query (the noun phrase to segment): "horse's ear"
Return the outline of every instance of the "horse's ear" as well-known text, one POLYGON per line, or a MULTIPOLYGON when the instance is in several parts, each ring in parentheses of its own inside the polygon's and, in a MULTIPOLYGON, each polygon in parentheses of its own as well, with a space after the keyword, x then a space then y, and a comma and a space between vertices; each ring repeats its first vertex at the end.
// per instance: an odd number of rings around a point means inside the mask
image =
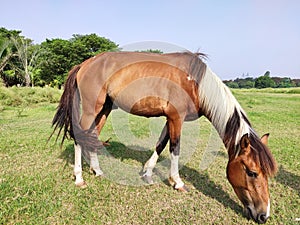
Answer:
POLYGON ((240 141, 240 146, 241 150, 240 154, 245 154, 249 152, 250 152, 250 141, 248 135, 249 134, 244 134, 246 135, 243 135, 240 141))
POLYGON ((268 139, 270 134, 268 133, 266 134, 264 134, 261 138, 261 140, 264 145, 268 145, 268 139))

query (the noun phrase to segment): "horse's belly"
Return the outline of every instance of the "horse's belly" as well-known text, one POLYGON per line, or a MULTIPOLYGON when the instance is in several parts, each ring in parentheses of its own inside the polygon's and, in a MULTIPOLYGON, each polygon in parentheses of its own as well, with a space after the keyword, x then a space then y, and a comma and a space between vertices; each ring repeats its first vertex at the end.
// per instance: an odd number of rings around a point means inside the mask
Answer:
POLYGON ((107 86, 107 93, 115 104, 116 105, 127 112, 138 115, 147 117, 160 116, 164 115, 169 116, 174 113, 184 116, 188 113, 190 106, 195 107, 193 100, 187 92, 187 90, 181 87, 181 80, 175 81, 170 78, 162 77, 147 76, 141 77, 131 76, 125 73, 123 73, 111 80, 107 86))
POLYGON ((166 106, 170 96, 170 90, 166 87, 168 87, 167 81, 166 79, 150 77, 145 77, 138 79, 133 79, 129 75, 130 79, 124 75, 120 76, 109 83, 107 92, 110 97, 117 106, 124 110, 133 114, 144 116, 159 116, 163 114, 164 107, 166 106))
POLYGON ((148 96, 138 99, 134 97, 126 96, 119 96, 118 98, 114 100, 114 104, 125 111, 136 115, 148 117, 163 116, 164 114, 164 109, 167 105, 167 101, 158 97, 152 96, 148 96))

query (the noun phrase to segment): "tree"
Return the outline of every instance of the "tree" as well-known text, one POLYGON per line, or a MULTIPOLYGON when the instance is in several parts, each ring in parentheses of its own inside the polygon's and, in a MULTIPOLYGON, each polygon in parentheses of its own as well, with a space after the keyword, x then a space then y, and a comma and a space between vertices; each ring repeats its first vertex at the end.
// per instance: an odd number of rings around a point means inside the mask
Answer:
POLYGON ((31 40, 30 39, 26 39, 22 37, 17 37, 19 38, 11 38, 11 39, 15 46, 17 50, 17 55, 20 61, 21 65, 19 68, 24 75, 25 80, 25 84, 27 87, 31 85, 34 86, 33 77, 33 72, 37 66, 37 60, 40 54, 39 50, 39 46, 35 46, 33 45, 31 40))
POLYGON ((275 83, 270 77, 270 72, 268 71, 262 76, 258 77, 255 81, 255 88, 259 88, 260 89, 262 88, 275 87, 275 83))
POLYGON ((237 84, 235 81, 230 80, 230 81, 223 82, 229 87, 232 88, 239 88, 238 82, 237 84))
POLYGON ((284 78, 283 77, 277 87, 282 88, 287 88, 296 86, 295 83, 290 79, 292 78, 285 77, 284 78))
POLYGON ((75 61, 77 61, 76 64, 78 64, 87 59, 99 53, 108 51, 112 51, 117 50, 118 46, 113 42, 106 38, 98 36, 97 35, 93 33, 94 34, 84 35, 74 34, 72 38, 68 41, 70 41, 72 45, 73 54, 72 52, 74 62, 75 61))
POLYGON ((70 40, 57 39, 47 40, 41 44, 41 48, 43 51, 39 60, 40 64, 39 68, 41 69, 39 76, 41 80, 38 82, 42 83, 49 84, 53 86, 61 86, 63 83, 67 75, 69 70, 74 66, 81 63, 85 60, 101 52, 108 51, 112 51, 117 49, 118 45, 106 38, 97 36, 96 34, 84 35, 78 35, 74 35, 70 40))
POLYGON ((145 52, 156 53, 161 54, 164 52, 158 49, 146 49, 148 50, 139 51, 141 52, 145 52))
POLYGON ((295 85, 295 87, 300 87, 300 79, 293 79, 292 81, 295 85))
MULTIPOLYGON (((42 51, 41 55, 39 59, 39 68, 41 71, 39 75, 40 80, 39 82, 43 84, 50 84, 59 77, 64 77, 65 73, 72 67, 71 62, 70 55, 71 49, 71 45, 69 41, 61 39, 56 39, 48 40, 41 43, 41 47, 42 51)), ((60 85, 62 84, 57 84, 60 85)))
POLYGON ((254 87, 254 83, 255 83, 253 78, 252 77, 249 77, 245 78, 241 78, 243 79, 238 78, 233 81, 236 83, 237 83, 239 88, 252 88, 254 87))
POLYGON ((10 86, 18 84, 25 84, 27 86, 37 84, 42 86, 48 84, 55 86, 59 86, 63 83, 68 72, 73 66, 81 63, 85 60, 99 53, 106 51, 115 51, 118 47, 118 45, 106 38, 97 36, 96 34, 82 35, 77 34, 72 36, 72 38, 68 40, 58 39, 47 40, 39 45, 34 45, 32 41, 20 35, 22 31, 12 30, 8 30, 4 28, 0 28, 0 76, 4 81, 6 86, 10 86))
POLYGON ((16 62, 17 51, 11 39, 20 35, 21 31, 12 30, 8 30, 2 27, 1 29, 0 27, 0 76, 4 82, 6 86, 10 86, 8 85, 13 84, 17 81, 20 81, 19 76, 15 76, 16 73, 14 71, 10 71, 16 62))
POLYGON ((247 89, 254 88, 255 82, 254 81, 246 80, 245 79, 245 83, 244 81, 241 85, 240 83, 240 88, 246 88, 247 89))
POLYGON ((13 54, 10 47, 9 48, 10 42, 11 41, 3 39, 1 40, 0 41, 0 72, 2 72, 4 68, 7 64, 9 60, 12 56, 13 54))

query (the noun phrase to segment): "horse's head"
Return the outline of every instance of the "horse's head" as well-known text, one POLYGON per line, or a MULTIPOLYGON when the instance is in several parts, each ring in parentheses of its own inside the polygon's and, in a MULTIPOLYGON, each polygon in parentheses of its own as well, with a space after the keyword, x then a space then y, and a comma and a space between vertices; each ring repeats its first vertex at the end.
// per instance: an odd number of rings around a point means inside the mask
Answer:
POLYGON ((268 177, 269 177, 275 174, 277 169, 276 164, 269 150, 266 145, 268 140, 268 134, 264 135, 260 140, 255 134, 246 134, 241 139, 235 156, 230 156, 230 158, 227 167, 227 177, 235 192, 242 203, 243 203, 245 212, 248 218, 251 218, 258 223, 265 223, 270 215, 270 200, 268 188, 268 177))

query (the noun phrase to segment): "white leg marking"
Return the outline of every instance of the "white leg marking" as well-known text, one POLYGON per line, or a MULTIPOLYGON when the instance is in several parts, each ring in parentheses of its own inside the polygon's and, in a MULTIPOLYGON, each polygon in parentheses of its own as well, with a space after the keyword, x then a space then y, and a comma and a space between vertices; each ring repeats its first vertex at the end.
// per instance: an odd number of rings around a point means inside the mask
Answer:
POLYGON ((270 198, 268 201, 267 212, 266 217, 267 219, 270 215, 270 198))
POLYGON ((179 156, 175 156, 172 152, 171 155, 171 163, 170 176, 171 180, 175 183, 175 187, 176 189, 181 188, 185 185, 184 184, 179 175, 179 169, 178 171, 179 163, 179 156))
POLYGON ((90 152, 90 167, 91 171, 94 171, 96 176, 102 176, 103 174, 102 170, 100 168, 99 163, 98 156, 96 152, 90 152))
POLYGON ((154 152, 150 158, 145 164, 144 166, 144 170, 145 172, 143 176, 146 176, 151 177, 153 173, 153 169, 155 166, 159 157, 156 151, 154 151, 154 152))
POLYGON ((74 170, 75 180, 75 184, 79 186, 84 184, 84 181, 82 175, 82 169, 81 152, 81 146, 79 145, 74 144, 75 154, 75 161, 74 170))

